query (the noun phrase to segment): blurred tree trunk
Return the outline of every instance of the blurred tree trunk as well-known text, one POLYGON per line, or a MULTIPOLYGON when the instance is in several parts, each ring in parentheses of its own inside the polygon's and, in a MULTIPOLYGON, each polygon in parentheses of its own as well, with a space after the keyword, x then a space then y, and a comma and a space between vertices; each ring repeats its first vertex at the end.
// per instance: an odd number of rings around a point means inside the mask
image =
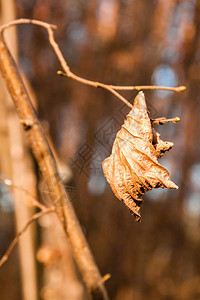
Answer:
MULTIPOLYGON (((22 130, 12 102, 5 87, 2 77, 0 80, 1 90, 0 96, 1 108, 1 120, 0 127, 2 133, 1 138, 1 173, 6 177, 11 179, 15 185, 27 189, 31 194, 36 196, 36 178, 33 171, 34 169, 33 162, 28 148, 24 142, 22 130)), ((23 299, 26 300, 38 300, 37 292, 36 269, 34 247, 34 231, 30 227, 25 234, 21 238, 19 242, 19 253, 21 272, 21 279, 23 299)), ((16 231, 19 231, 29 219, 33 212, 33 208, 29 207, 28 202, 28 196, 18 190, 13 190, 16 225, 16 231)), ((16 18, 14 1, 12 0, 5 1, 1 0, 1 24, 6 23, 16 18)), ((6 35, 7 42, 16 61, 17 58, 17 45, 16 30, 13 28, 8 31, 6 35)))

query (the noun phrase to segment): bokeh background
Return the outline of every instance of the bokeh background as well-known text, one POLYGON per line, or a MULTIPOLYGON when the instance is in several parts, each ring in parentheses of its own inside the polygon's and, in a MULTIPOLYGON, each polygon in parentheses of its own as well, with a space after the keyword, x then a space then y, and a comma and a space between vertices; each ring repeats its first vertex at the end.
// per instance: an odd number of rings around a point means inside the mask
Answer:
MULTIPOLYGON (((69 192, 75 209, 102 274, 111 274, 111 278, 105 284, 111 299, 118 300, 156 300, 196 300, 200 298, 200 117, 200 0, 151 0, 97 0, 91 1, 71 0, 1 0, 1 23, 18 18, 26 18, 37 19, 57 25, 55 37, 72 71, 76 74, 85 78, 109 84, 122 85, 155 85, 174 86, 185 85, 187 90, 180 93, 164 91, 144 91, 151 118, 162 117, 170 118, 178 116, 182 119, 178 124, 166 124, 158 127, 162 140, 173 141, 174 147, 170 152, 165 154, 160 163, 168 169, 172 180, 179 186, 179 190, 152 190, 145 195, 142 207, 142 223, 136 223, 126 207, 115 197, 103 175, 101 163, 110 154, 113 141, 129 109, 113 95, 102 89, 96 89, 57 75, 60 65, 49 43, 46 31, 33 25, 19 25, 11 38, 11 52, 15 53, 30 90, 39 117, 57 155, 60 171, 64 175, 66 188, 69 192)), ((1 299, 17 300, 22 299, 66 299, 75 300, 88 299, 82 286, 81 279, 73 260, 69 246, 62 231, 53 216, 47 216, 39 221, 32 229, 32 254, 33 264, 16 248, 0 271, 0 281, 1 299)), ((15 142, 15 125, 7 123, 15 112, 10 103, 5 109, 5 98, 1 96, 1 111, 0 134, 1 151, 0 168, 1 178, 12 178, 14 183, 22 177, 21 186, 27 188, 25 180, 29 171, 34 173, 32 183, 36 193, 42 202, 48 201, 44 184, 41 180, 34 162, 27 172, 19 164, 26 161, 26 155, 19 150, 22 143, 30 156, 26 142, 15 142), (19 163, 12 167, 12 161, 19 163)), ((17 209, 12 192, 2 183, 0 187, 0 254, 4 253, 15 234, 18 219, 24 221, 23 217, 17 217, 16 210, 21 211, 21 202, 17 209)), ((137 92, 122 93, 132 103, 137 92)), ((0 92, 4 95, 3 89, 1 80, 0 92)), ((26 248, 24 253, 31 253, 26 248)))

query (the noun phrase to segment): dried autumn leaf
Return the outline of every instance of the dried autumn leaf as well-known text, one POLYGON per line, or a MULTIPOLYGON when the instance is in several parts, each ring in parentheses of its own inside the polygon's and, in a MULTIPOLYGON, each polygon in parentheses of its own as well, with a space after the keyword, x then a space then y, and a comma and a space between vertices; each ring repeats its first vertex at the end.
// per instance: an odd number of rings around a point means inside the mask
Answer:
POLYGON ((112 154, 106 159, 102 163, 104 174, 112 189, 117 198, 123 202, 134 215, 137 221, 140 221, 141 217, 140 212, 140 206, 142 202, 142 196, 145 192, 154 188, 170 188, 178 189, 177 185, 171 181, 168 171, 158 163, 158 158, 162 156, 167 151, 172 148, 173 143, 163 141, 158 137, 160 136, 153 127, 147 111, 147 108, 143 92, 140 92, 134 100, 134 104, 125 121, 121 128, 118 132, 112 148, 112 154))

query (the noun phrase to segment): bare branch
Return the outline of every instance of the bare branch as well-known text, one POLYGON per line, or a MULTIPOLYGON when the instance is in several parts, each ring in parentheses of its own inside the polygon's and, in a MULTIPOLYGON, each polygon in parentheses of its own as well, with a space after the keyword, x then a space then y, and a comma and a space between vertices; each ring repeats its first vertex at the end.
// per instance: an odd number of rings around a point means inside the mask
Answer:
POLYGON ((7 28, 14 25, 23 24, 34 24, 43 27, 47 30, 49 37, 49 41, 54 50, 55 53, 65 73, 61 71, 56 72, 60 75, 68 77, 73 79, 86 85, 92 86, 97 88, 100 87, 105 89, 109 91, 131 108, 133 108, 133 105, 128 101, 120 94, 115 90, 142 90, 146 89, 155 90, 165 90, 179 92, 183 91, 187 88, 184 86, 174 87, 152 86, 119 86, 104 84, 102 83, 89 80, 83 78, 78 76, 71 72, 70 68, 65 59, 58 45, 55 41, 54 36, 53 29, 56 29, 56 26, 41 21, 26 19, 19 19, 2 26, 1 29, 2 32, 7 28))
POLYGON ((17 243, 24 232, 28 229, 29 225, 33 223, 36 220, 42 216, 49 213, 54 212, 55 212, 55 207, 49 207, 33 215, 25 225, 19 233, 18 231, 18 233, 11 243, 9 247, 3 256, 0 260, 0 267, 6 262, 13 249, 17 243))
MULTIPOLYGON (((20 120, 27 134, 27 137, 38 165, 41 173, 47 185, 52 204, 56 201, 58 205, 56 206, 55 210, 62 224, 71 244, 76 261, 88 290, 91 299, 108 299, 107 293, 103 284, 101 275, 96 264, 87 242, 85 238, 80 225, 70 201, 70 197, 66 191, 58 172, 55 160, 50 149, 27 92, 18 71, 15 63, 7 47, 3 37, 3 31, 13 25, 24 23, 30 23, 44 27, 48 30, 49 38, 55 47, 55 51, 60 51, 54 40, 52 40, 53 35, 52 26, 43 22, 38 21, 24 20, 20 20, 14 21, 0 28, 0 68, 7 85, 9 92, 14 103, 20 120)), ((68 66, 62 55, 62 63, 65 67, 65 70, 68 70, 68 66)))

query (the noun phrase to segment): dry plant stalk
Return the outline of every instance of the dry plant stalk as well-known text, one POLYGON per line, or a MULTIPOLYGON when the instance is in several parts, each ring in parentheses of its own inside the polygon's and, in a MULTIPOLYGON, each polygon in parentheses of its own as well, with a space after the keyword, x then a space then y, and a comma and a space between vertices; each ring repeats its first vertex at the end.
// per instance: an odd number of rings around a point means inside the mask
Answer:
MULTIPOLYGON (((108 299, 107 293, 104 286, 100 273, 94 259, 83 233, 70 201, 69 196, 65 190, 58 173, 55 161, 42 130, 39 122, 28 95, 17 69, 14 61, 5 43, 3 36, 3 30, 10 25, 0 28, 0 68, 3 76, 7 84, 8 89, 17 111, 20 121, 23 125, 24 129, 27 133, 27 137, 43 178, 47 184, 52 203, 57 203, 56 210, 59 219, 62 223, 64 229, 69 238, 77 264, 82 275, 91 299, 108 299)), ((50 29, 52 27, 48 25, 50 29)))
MULTIPOLYGON (((148 115, 145 99, 143 92, 140 92, 135 99, 133 107, 129 113, 122 127, 118 132, 112 148, 112 154, 106 159, 102 163, 104 174, 112 189, 117 198, 123 202, 135 216, 136 221, 140 221, 141 217, 139 212, 142 201, 142 196, 145 192, 154 188, 162 187, 171 188, 178 188, 170 179, 168 171, 158 163, 157 159, 161 157, 164 153, 172 148, 173 143, 169 142, 165 142, 161 140, 158 133, 154 129, 151 121, 148 115)), ((178 121, 178 118, 167 120, 160 117, 159 122, 174 121, 178 121)))

